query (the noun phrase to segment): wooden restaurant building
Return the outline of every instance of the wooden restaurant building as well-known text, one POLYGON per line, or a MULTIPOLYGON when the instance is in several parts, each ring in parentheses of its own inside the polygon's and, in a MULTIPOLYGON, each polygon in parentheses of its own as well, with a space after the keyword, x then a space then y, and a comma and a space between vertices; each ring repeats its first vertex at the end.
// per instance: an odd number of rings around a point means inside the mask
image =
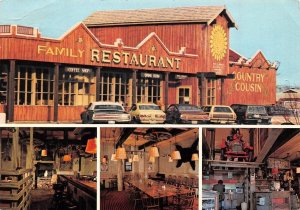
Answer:
POLYGON ((80 114, 89 103, 95 101, 107 101, 122 102, 128 110, 135 102, 153 102, 159 104, 163 110, 171 103, 188 103, 198 105, 243 103, 254 104, 274 104, 276 99, 275 95, 277 62, 269 62, 259 50, 250 60, 230 49, 230 40, 229 29, 238 27, 231 15, 224 6, 197 6, 192 7, 111 11, 98 11, 86 18, 83 22, 76 25, 59 39, 46 38, 35 28, 25 26, 7 25, 0 25, 0 112, 5 113, 7 122, 21 121, 56 122, 70 122, 80 120, 80 114))

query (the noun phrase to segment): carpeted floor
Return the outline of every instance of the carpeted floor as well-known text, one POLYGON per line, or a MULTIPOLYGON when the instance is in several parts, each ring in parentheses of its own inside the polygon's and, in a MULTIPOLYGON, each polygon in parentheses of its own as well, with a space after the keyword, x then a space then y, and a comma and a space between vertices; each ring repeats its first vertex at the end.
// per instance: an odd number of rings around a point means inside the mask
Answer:
MULTIPOLYGON (((114 191, 101 190, 100 205, 100 209, 103 210, 134 210, 134 203, 129 201, 129 196, 126 191, 120 191, 122 192, 114 191)), ((198 199, 195 199, 194 205, 194 209, 197 210, 198 210, 198 199)), ((138 205, 137 205, 136 209, 143 209, 141 205, 142 204, 138 205)))

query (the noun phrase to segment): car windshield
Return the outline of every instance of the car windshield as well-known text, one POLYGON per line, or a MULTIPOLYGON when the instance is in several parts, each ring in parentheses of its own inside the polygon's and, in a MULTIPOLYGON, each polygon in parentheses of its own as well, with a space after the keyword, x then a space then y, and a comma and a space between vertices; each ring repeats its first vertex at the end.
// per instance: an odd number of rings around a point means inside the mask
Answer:
POLYGON ((214 110, 214 112, 218 112, 231 113, 231 109, 227 107, 215 107, 214 110))
POLYGON ((204 111, 202 109, 196 106, 188 105, 179 105, 178 108, 180 111, 204 111))
POLYGON ((202 108, 204 112, 210 112, 211 111, 211 107, 204 107, 202 108))
POLYGON ((266 114, 266 111, 264 107, 262 106, 250 106, 249 105, 248 110, 249 113, 262 114, 266 114))
POLYGON ((142 110, 160 110, 160 108, 158 106, 154 105, 139 105, 139 109, 142 110))
POLYGON ((107 110, 112 111, 123 111, 123 110, 122 106, 116 105, 95 105, 95 106, 94 110, 101 111, 109 111, 107 110))

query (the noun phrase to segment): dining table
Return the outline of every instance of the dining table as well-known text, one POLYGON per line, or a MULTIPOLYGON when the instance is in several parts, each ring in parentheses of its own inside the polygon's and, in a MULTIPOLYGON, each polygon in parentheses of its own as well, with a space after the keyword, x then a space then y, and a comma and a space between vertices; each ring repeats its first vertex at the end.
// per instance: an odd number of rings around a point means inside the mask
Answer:
POLYGON ((161 209, 162 209, 164 205, 163 200, 165 198, 176 196, 177 196, 179 199, 181 195, 186 195, 193 192, 192 190, 184 187, 178 187, 174 185, 166 184, 165 182, 146 179, 142 179, 138 180, 129 180, 128 183, 132 185, 134 187, 138 189, 145 194, 152 198, 158 198, 160 202, 159 201, 160 205, 161 209))

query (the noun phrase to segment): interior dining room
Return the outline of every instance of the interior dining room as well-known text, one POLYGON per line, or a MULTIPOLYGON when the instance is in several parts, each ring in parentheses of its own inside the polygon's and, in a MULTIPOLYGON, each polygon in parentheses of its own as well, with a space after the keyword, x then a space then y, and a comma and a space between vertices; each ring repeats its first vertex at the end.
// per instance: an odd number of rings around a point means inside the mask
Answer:
POLYGON ((198 153, 199 137, 199 128, 148 128, 142 127, 136 128, 114 127, 112 128, 100 128, 100 135, 100 210, 107 210, 160 209, 198 209, 198 183, 199 157, 198 153))
POLYGON ((79 210, 92 210, 96 209, 97 181, 97 132, 96 128, 53 127, 2 127, 0 130, 0 209, 45 210, 55 209, 56 210, 68 209, 79 210))

